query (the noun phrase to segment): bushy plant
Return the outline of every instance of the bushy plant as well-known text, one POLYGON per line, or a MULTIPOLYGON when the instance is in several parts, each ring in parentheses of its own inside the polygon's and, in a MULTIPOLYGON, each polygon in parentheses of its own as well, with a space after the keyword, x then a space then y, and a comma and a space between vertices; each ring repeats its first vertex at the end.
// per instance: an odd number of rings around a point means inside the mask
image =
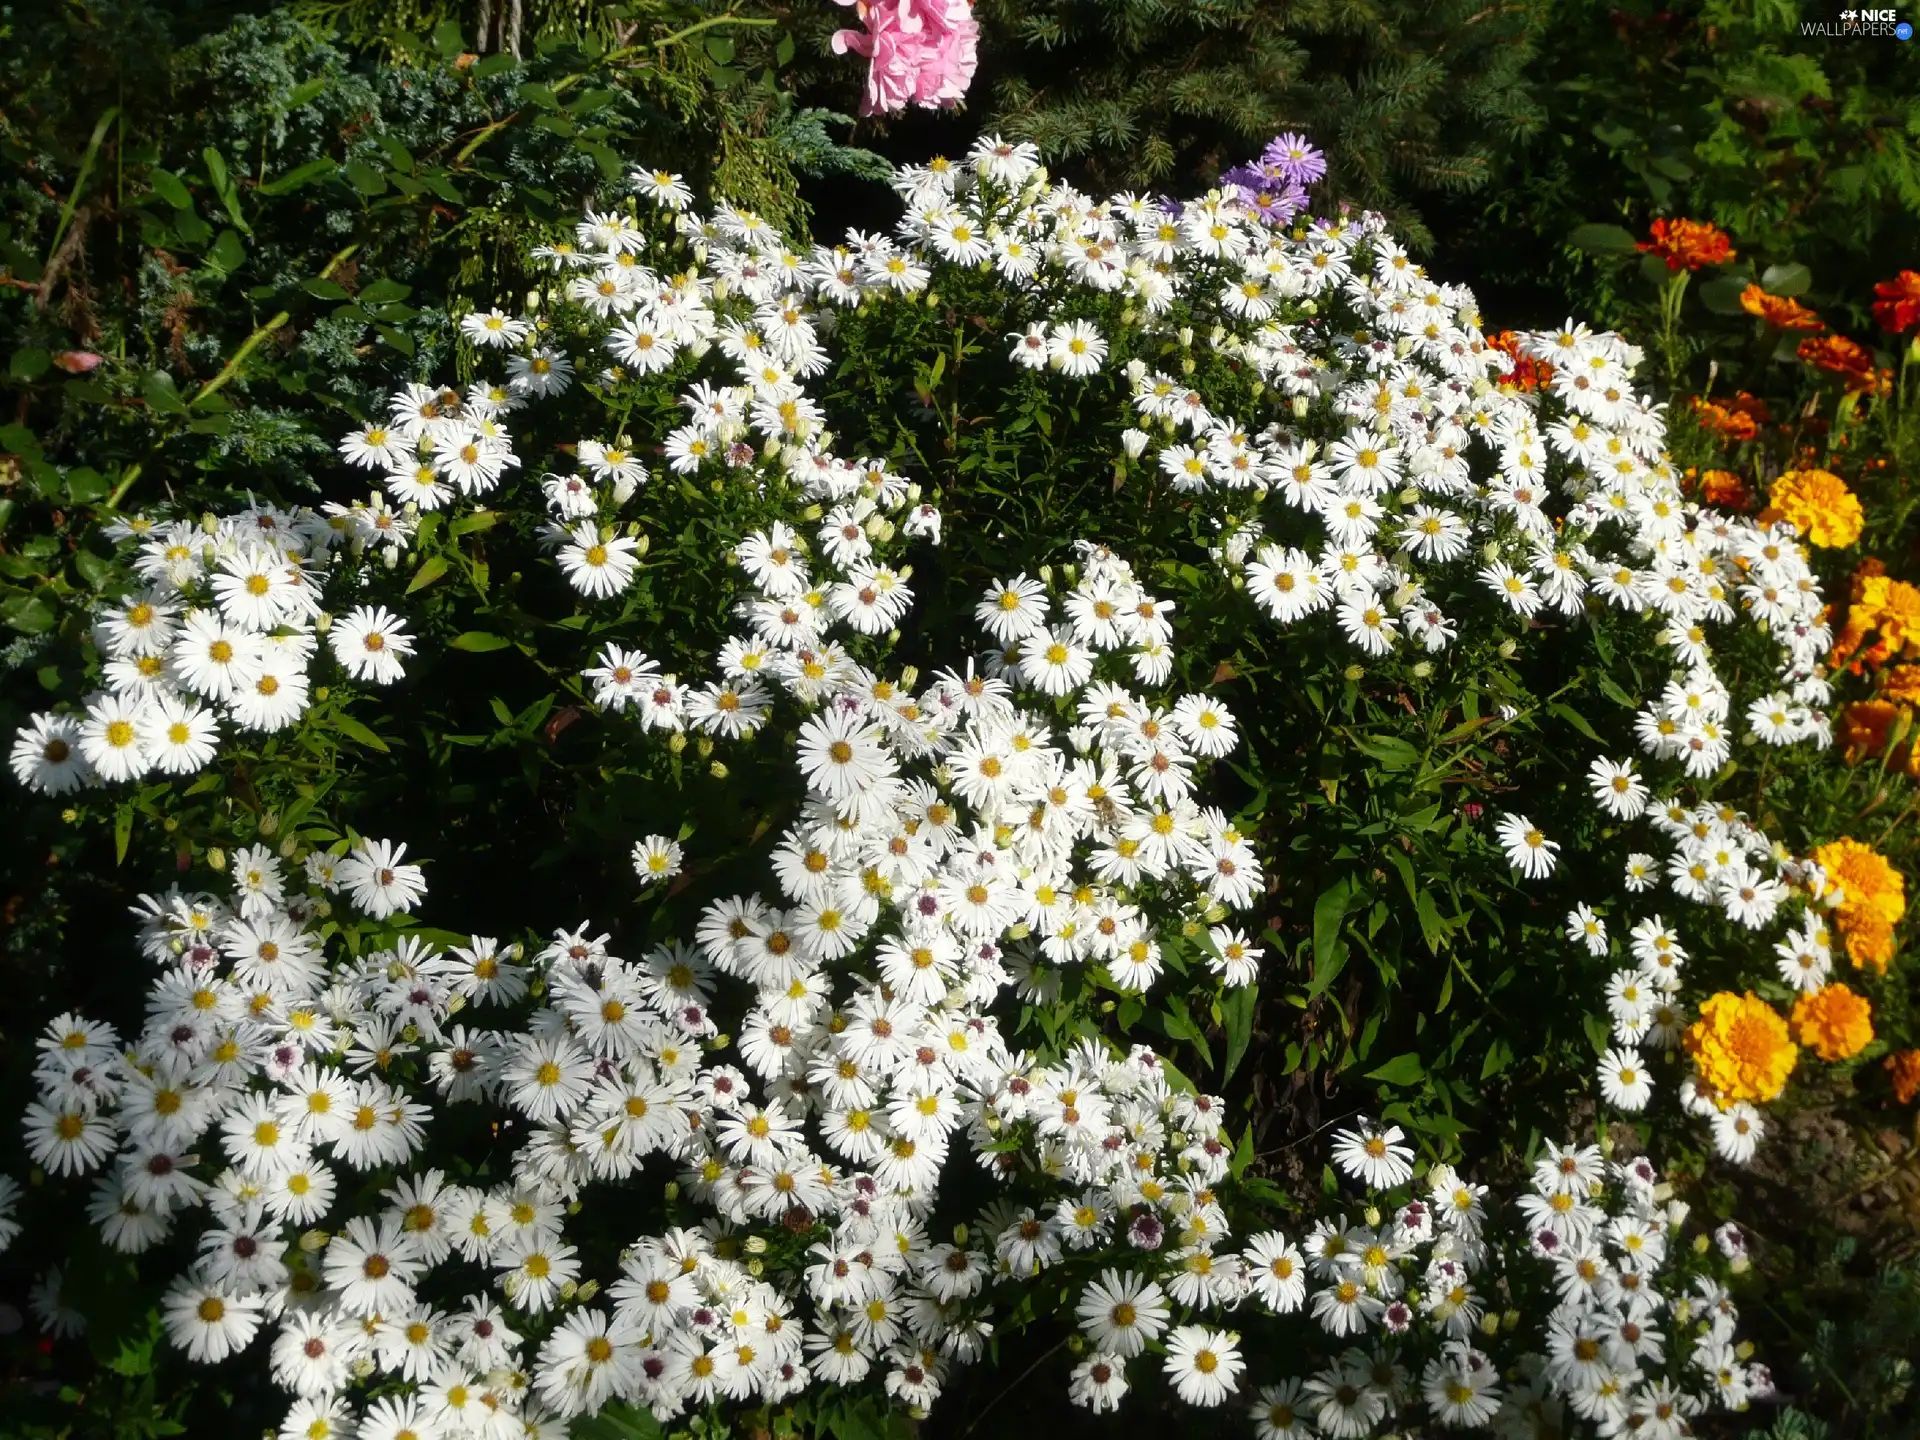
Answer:
POLYGON ((21 732, 12 764, 87 826, 114 825, 132 863, 196 877, 143 907, 141 944, 162 974, 116 1021, 62 1015, 43 1041, 30 1144, 50 1172, 102 1171, 93 1210, 115 1247, 143 1251, 175 1345, 216 1360, 276 1319, 279 1379, 313 1388, 294 1434, 361 1378, 366 1433, 428 1432, 461 1413, 788 1406, 809 1375, 930 1406, 948 1370, 1076 1312, 1087 1339, 1066 1386, 1095 1409, 1149 1384, 1204 1406, 1239 1393, 1268 1433, 1294 1421, 1356 1433, 1393 1411, 1520 1430, 1581 1417, 1661 1428, 1768 1387, 1732 1346, 1730 1303, 1672 1232, 1685 1218, 1637 1145, 1699 1146, 1675 1099, 1710 1113, 1715 1147, 1748 1158, 1795 1058, 1751 996, 1705 995, 1784 927, 1825 964, 1827 913, 1851 899, 1720 800, 1736 738, 1785 773, 1824 732, 1820 595, 1792 526, 1728 516, 1683 496, 1621 340, 1578 330, 1486 341, 1468 293, 1431 280, 1369 215, 1277 228, 1220 191, 1178 209, 1048 185, 1025 146, 983 141, 969 164, 903 172, 901 233, 800 252, 738 206, 698 214, 679 175, 638 172, 649 207, 598 209, 535 253, 552 270, 531 305, 465 316, 458 386, 423 371, 340 446, 381 483, 320 506, 128 517, 86 667, 103 687, 21 732), (1555 1146, 1597 1057, 1610 1126, 1595 1146, 1555 1146), (1337 1130, 1325 1167, 1272 1164, 1321 1130, 1337 1130), (1532 1194, 1488 1204, 1455 1161, 1532 1194), (1666 879, 1685 930, 1638 899, 1666 879))

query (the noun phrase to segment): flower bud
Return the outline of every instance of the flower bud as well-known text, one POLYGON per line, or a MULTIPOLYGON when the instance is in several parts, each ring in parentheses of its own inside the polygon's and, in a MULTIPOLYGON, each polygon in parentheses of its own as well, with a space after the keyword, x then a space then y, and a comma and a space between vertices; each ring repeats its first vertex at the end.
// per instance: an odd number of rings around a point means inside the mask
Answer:
POLYGON ((216 871, 222 871, 226 868, 227 857, 223 849, 219 847, 211 847, 207 852, 206 856, 207 864, 216 871))
POLYGON ((1365 676, 1365 667, 1356 663, 1345 668, 1344 675, 1348 681, 1357 682, 1365 676))
POLYGON ((1433 674, 1433 666, 1431 662, 1422 660, 1415 663, 1411 672, 1415 679, 1427 679, 1433 674))
POLYGON ((713 778, 723 780, 727 778, 730 772, 727 766, 719 760, 713 760, 709 766, 709 771, 713 778))
POLYGON ((1509 639, 1502 642, 1498 649, 1498 653, 1502 659, 1512 659, 1517 652, 1517 645, 1513 640, 1509 639))

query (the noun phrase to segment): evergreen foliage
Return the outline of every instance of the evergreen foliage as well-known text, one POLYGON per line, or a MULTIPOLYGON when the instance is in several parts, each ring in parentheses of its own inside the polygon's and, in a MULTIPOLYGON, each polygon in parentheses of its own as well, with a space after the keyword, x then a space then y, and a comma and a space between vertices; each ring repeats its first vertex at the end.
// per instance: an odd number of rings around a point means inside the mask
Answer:
MULTIPOLYGON (((1547 116, 1527 80, 1550 9, 1544 0, 1488 5, 1476 0, 1300 0, 979 0, 982 66, 969 101, 969 124, 1037 142, 1047 163, 1096 191, 1124 188, 1181 191, 1209 184, 1284 128, 1306 131, 1333 156, 1329 197, 1386 212, 1409 243, 1429 250, 1435 237, 1423 217, 1434 195, 1483 189, 1513 145, 1539 131, 1547 116)), ((824 3, 795 21, 816 54, 847 12, 824 3)), ((816 65, 805 76, 843 107, 850 106, 850 78, 843 67, 816 65)))

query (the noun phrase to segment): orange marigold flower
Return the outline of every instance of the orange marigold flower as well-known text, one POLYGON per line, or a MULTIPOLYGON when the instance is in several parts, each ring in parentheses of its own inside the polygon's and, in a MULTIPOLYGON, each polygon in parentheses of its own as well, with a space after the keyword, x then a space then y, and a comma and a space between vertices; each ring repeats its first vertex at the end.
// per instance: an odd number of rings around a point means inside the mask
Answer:
POLYGON ((1844 707, 1839 716, 1839 739, 1848 764, 1856 763, 1863 757, 1880 755, 1885 750, 1891 731, 1901 712, 1900 707, 1888 701, 1876 699, 1854 702, 1844 707))
POLYGON ((1906 582, 1892 581, 1889 585, 1879 625, 1893 653, 1920 654, 1920 589, 1906 582))
POLYGON ((1843 917, 1849 914, 1874 915, 1891 924, 1903 919, 1906 909, 1904 876, 1886 858, 1869 846, 1848 837, 1815 848, 1810 857, 1822 868, 1830 881, 1829 896, 1835 887, 1842 893, 1838 908, 1843 917))
POLYGON ((1842 917, 1839 923, 1849 958, 1855 969, 1870 971, 1876 975, 1884 975, 1893 957, 1895 949, 1894 926, 1883 920, 1870 915, 1853 918, 1842 917))
POLYGON ((1894 334, 1900 334, 1920 323, 1920 271, 1902 270, 1894 279, 1875 284, 1875 294, 1880 297, 1872 306, 1874 317, 1884 330, 1894 334))
POLYGON ((1709 504, 1722 509, 1746 512, 1754 507, 1756 497, 1743 478, 1731 471, 1711 469, 1700 475, 1699 488, 1702 498, 1709 504))
POLYGON ((1882 682, 1881 699, 1900 705, 1920 705, 1920 665, 1902 664, 1894 667, 1886 673, 1882 682))
POLYGON ((1511 358, 1514 363, 1504 382, 1523 392, 1532 392, 1547 384, 1553 373, 1553 365, 1522 352, 1516 332, 1505 330, 1487 337, 1487 344, 1511 358))
POLYGON ((1874 368, 1871 355, 1864 347, 1844 336, 1831 335, 1806 338, 1797 346, 1796 353, 1801 361, 1840 376, 1850 390, 1875 391, 1883 387, 1883 375, 1874 368))
POLYGON ((1894 927, 1903 917, 1907 907, 1904 878, 1879 852, 1848 837, 1816 848, 1810 858, 1824 870, 1829 880, 1829 897, 1837 890, 1840 896, 1834 914, 1854 967, 1883 974, 1894 953, 1894 927))
POLYGON ((1856 542, 1864 525, 1864 509, 1839 476, 1823 469, 1787 471, 1774 482, 1769 495, 1770 505, 1820 548, 1842 548, 1856 542))
POLYGON ((1664 261, 1670 271, 1695 271, 1707 265, 1726 263, 1737 257, 1728 237, 1712 223, 1683 219, 1656 218, 1650 226, 1651 240, 1636 243, 1638 250, 1655 254, 1664 261))
POLYGON ((1755 282, 1747 286, 1739 297, 1742 308, 1769 324, 1784 330, 1813 331, 1824 329, 1824 323, 1815 312, 1791 298, 1771 295, 1755 282))
POLYGON ((1789 1036, 1787 1022, 1757 995, 1719 992, 1703 1003, 1698 1020, 1685 1032, 1684 1045, 1704 1086, 1723 1107, 1738 1101, 1767 1101, 1779 1096, 1797 1061, 1798 1049, 1789 1036))
POLYGON ((1883 1063, 1890 1076, 1896 1100, 1903 1105, 1911 1103, 1920 1093, 1920 1049, 1909 1049, 1889 1055, 1883 1063))
POLYGON ((1691 400, 1691 407, 1698 422, 1702 427, 1723 440, 1738 443, 1753 439, 1758 433, 1758 423, 1754 417, 1741 411, 1730 409, 1696 396, 1691 400))
POLYGON ((1791 1029, 1795 1039, 1827 1061, 1832 1062, 1848 1059, 1862 1051, 1873 1039, 1870 1002, 1842 983, 1831 983, 1817 991, 1801 994, 1795 1003, 1791 1019, 1791 1029))

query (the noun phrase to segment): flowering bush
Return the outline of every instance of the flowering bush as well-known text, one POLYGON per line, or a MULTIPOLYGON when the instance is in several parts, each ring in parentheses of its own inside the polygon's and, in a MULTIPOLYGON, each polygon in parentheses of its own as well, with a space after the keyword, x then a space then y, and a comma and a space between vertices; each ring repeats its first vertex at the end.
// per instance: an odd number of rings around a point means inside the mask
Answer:
MULTIPOLYGON (((61 1015, 46 1030, 27 1127, 34 1162, 54 1177, 98 1172, 91 1213, 110 1247, 163 1260, 166 1333, 196 1361, 265 1345, 292 1435, 549 1432, 612 1403, 662 1416, 782 1406, 816 1419, 827 1388, 856 1385, 919 1412, 1002 1335, 1078 1317, 1071 1399, 1099 1411, 1149 1383, 1192 1405, 1248 1404, 1260 1433, 1364 1434, 1383 1422, 1550 1429, 1564 1414, 1656 1435, 1769 1388, 1732 1344, 1732 1308, 1636 1138, 1698 1144, 1746 1161, 1796 1060, 1787 1024, 1762 997, 1711 993, 1777 944, 1795 989, 1821 991, 1833 914, 1872 903, 1843 870, 1772 840, 1718 792, 1739 744, 1788 770, 1829 736, 1822 599, 1793 520, 1725 515, 1684 496, 1626 342, 1576 326, 1489 343, 1467 293, 1429 278, 1370 215, 1296 223, 1261 181, 1311 182, 1304 145, 1183 206, 1050 185, 1026 146, 985 139, 965 162, 900 172, 901 226, 801 254, 749 210, 698 211, 677 174, 637 172, 638 207, 597 212, 538 251, 553 277, 525 308, 466 317, 463 384, 409 383, 340 446, 380 488, 319 506, 126 520, 123 594, 96 618, 97 695, 23 728, 11 752, 18 778, 112 824, 122 851, 229 878, 145 902, 140 945, 159 970, 137 1021, 61 1015), (1559 1133, 1596 1060, 1602 1101, 1649 1124, 1589 1147, 1545 1145, 1501 1201, 1458 1177, 1472 1134, 1559 1133), (1323 1192, 1271 1160, 1336 1125, 1323 1192), (1292 1106, 1243 1120, 1242 1097, 1300 1077, 1292 1106)), ((1794 1022, 1820 1052, 1856 1050, 1860 1017, 1830 992, 1794 1022)))

